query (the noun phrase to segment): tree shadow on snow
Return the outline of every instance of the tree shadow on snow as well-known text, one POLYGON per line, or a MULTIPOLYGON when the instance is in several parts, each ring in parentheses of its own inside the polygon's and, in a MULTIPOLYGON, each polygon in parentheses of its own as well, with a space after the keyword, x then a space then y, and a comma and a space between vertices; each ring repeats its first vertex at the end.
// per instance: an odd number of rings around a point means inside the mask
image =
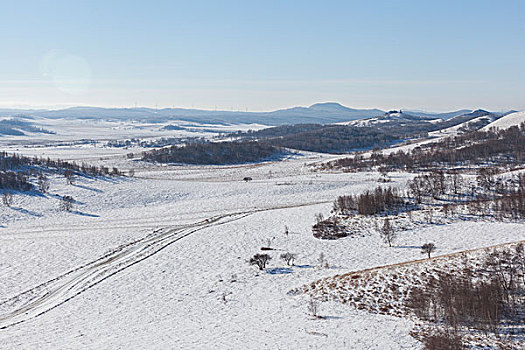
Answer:
POLYGON ((72 214, 81 215, 79 216, 95 217, 100 217, 100 216, 96 214, 92 214, 81 212, 77 210, 73 211, 71 211, 72 214))
POLYGON ((72 185, 75 187, 80 188, 92 191, 98 193, 103 193, 103 191, 99 189, 83 185, 75 184, 72 185))
POLYGON ((269 274, 275 275, 288 274, 292 273, 294 271, 290 268, 286 267, 280 267, 276 268, 268 269, 266 272, 269 274))
POLYGON ((323 319, 335 319, 333 320, 343 319, 343 317, 339 316, 322 316, 323 319))
POLYGON ((294 267, 301 268, 313 268, 313 266, 311 265, 305 264, 307 265, 294 265, 294 267))
POLYGON ((37 217, 42 217, 43 215, 39 213, 22 208, 18 207, 9 207, 13 210, 20 212, 20 213, 29 215, 37 217))
POLYGON ((421 249, 421 246, 420 246, 404 245, 402 246, 394 246, 394 248, 412 249, 421 249))

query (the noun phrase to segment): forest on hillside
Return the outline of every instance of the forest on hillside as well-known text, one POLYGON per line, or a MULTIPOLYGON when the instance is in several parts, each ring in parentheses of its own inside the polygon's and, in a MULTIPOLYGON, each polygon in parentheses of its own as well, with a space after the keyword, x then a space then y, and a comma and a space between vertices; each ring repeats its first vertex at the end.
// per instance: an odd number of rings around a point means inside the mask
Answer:
POLYGON ((266 143, 251 141, 242 141, 238 142, 226 142, 192 143, 181 146, 172 146, 148 151, 143 153, 142 159, 146 161, 165 163, 206 164, 219 165, 236 164, 258 162, 266 159, 280 157, 285 153, 281 148, 266 143))
POLYGON ((420 146, 408 151, 401 150, 385 155, 380 152, 375 152, 369 157, 358 155, 332 161, 325 164, 321 168, 334 169, 362 170, 377 166, 387 167, 388 169, 415 170, 434 168, 443 168, 472 166, 477 165, 490 166, 523 165, 525 161, 525 123, 519 126, 515 126, 502 130, 495 129, 486 131, 482 130, 447 138, 420 146))

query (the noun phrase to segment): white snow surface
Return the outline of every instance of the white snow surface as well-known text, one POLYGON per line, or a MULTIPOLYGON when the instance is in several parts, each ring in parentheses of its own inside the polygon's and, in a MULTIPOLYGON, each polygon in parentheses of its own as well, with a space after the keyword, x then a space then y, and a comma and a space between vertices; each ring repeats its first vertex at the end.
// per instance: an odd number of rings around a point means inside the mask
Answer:
MULTIPOLYGON (((136 168, 136 178, 77 178, 75 185, 67 185, 62 177, 53 177, 49 194, 16 194, 12 208, 0 207, 0 238, 0 328, 1 349, 275 349, 419 349, 422 345, 408 334, 415 324, 411 320, 366 312, 333 302, 322 303, 320 312, 325 318, 321 320, 308 316, 306 296, 289 296, 290 290, 321 278, 357 270, 421 258, 418 250, 404 248, 432 241, 437 244, 437 255, 524 239, 523 225, 518 223, 462 222, 429 226, 399 233, 398 248, 387 248, 375 232, 363 231, 363 236, 323 242, 312 237, 311 228, 316 213, 328 215, 334 199, 341 194, 358 193, 377 186, 378 173, 312 173, 308 164, 331 158, 312 154, 285 161, 236 166, 153 166, 136 168), (246 262, 269 241, 274 250, 266 252, 273 257, 266 271, 260 271, 246 262), (71 194, 77 201, 72 212, 58 211, 59 197, 71 194), (288 267, 278 257, 287 251, 297 254, 296 266, 288 267), (319 268, 317 260, 324 253, 330 268, 319 268), (254 179, 250 182, 241 181, 246 175, 254 179), (289 229, 290 235, 283 235, 285 224, 289 229)), ((392 173, 393 185, 403 187, 411 174, 392 173)), ((84 150, 80 147, 74 159, 82 159, 84 150)), ((85 157, 95 157, 96 149, 85 157)), ((130 161, 133 167, 144 164, 130 161)))
POLYGON ((506 115, 489 124, 485 126, 482 130, 488 130, 493 127, 500 129, 506 129, 512 126, 519 126, 520 124, 525 122, 525 111, 519 111, 521 112, 517 112, 506 115))

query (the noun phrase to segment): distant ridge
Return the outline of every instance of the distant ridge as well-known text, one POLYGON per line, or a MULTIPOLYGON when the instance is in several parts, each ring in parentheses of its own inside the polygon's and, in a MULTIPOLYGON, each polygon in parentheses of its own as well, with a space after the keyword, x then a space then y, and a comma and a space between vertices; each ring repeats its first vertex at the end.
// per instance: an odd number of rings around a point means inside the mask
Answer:
POLYGON ((59 118, 106 119, 132 119, 149 120, 153 122, 162 122, 172 120, 181 120, 200 123, 229 124, 260 124, 272 126, 277 125, 307 123, 315 123, 324 124, 372 117, 384 114, 380 109, 354 109, 346 107, 338 103, 329 102, 315 104, 309 107, 296 107, 268 112, 213 111, 195 109, 173 108, 156 109, 148 108, 111 108, 89 107, 75 107, 57 110, 24 110, 6 109, 0 110, 0 116, 9 116, 18 115, 34 117, 59 118))
MULTIPOLYGON (((344 106, 336 102, 325 102, 314 104, 308 107, 295 107, 266 112, 218 111, 178 108, 170 108, 156 109, 143 107, 129 108, 109 108, 82 106, 56 110, 0 109, 0 117, 11 117, 15 116, 29 118, 37 117, 54 118, 95 119, 140 120, 152 122, 166 122, 177 120, 203 124, 258 124, 270 126, 277 126, 291 124, 325 124, 342 123, 384 116, 389 114, 379 109, 355 109, 344 106)), ((472 113, 490 113, 482 110, 473 111, 469 110, 461 110, 450 112, 436 113, 406 110, 401 110, 400 115, 414 119, 441 119, 446 120, 472 113)))

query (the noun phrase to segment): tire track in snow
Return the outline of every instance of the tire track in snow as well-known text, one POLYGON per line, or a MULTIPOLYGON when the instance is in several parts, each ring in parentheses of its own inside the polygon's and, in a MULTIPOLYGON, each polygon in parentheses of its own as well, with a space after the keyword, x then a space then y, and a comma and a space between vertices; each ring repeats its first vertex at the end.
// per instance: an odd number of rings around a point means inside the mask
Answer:
POLYGON ((175 242, 193 233, 209 227, 217 226, 241 219, 251 214, 249 211, 213 217, 184 227, 164 231, 127 244, 100 258, 10 299, 1 304, 0 308, 10 310, 0 315, 0 330, 38 316, 59 306, 86 290, 121 271, 135 264, 148 258, 175 242))
POLYGON ((143 238, 121 246, 100 258, 68 272, 56 278, 17 295, 5 301, 0 304, 0 329, 4 329, 41 315, 61 305, 90 288, 110 277, 152 256, 177 241, 205 228, 213 227, 239 220, 256 213, 267 211, 308 206, 327 203, 332 201, 321 201, 303 204, 296 204, 257 209, 214 216, 210 218, 191 224, 171 229, 157 231, 143 238))

